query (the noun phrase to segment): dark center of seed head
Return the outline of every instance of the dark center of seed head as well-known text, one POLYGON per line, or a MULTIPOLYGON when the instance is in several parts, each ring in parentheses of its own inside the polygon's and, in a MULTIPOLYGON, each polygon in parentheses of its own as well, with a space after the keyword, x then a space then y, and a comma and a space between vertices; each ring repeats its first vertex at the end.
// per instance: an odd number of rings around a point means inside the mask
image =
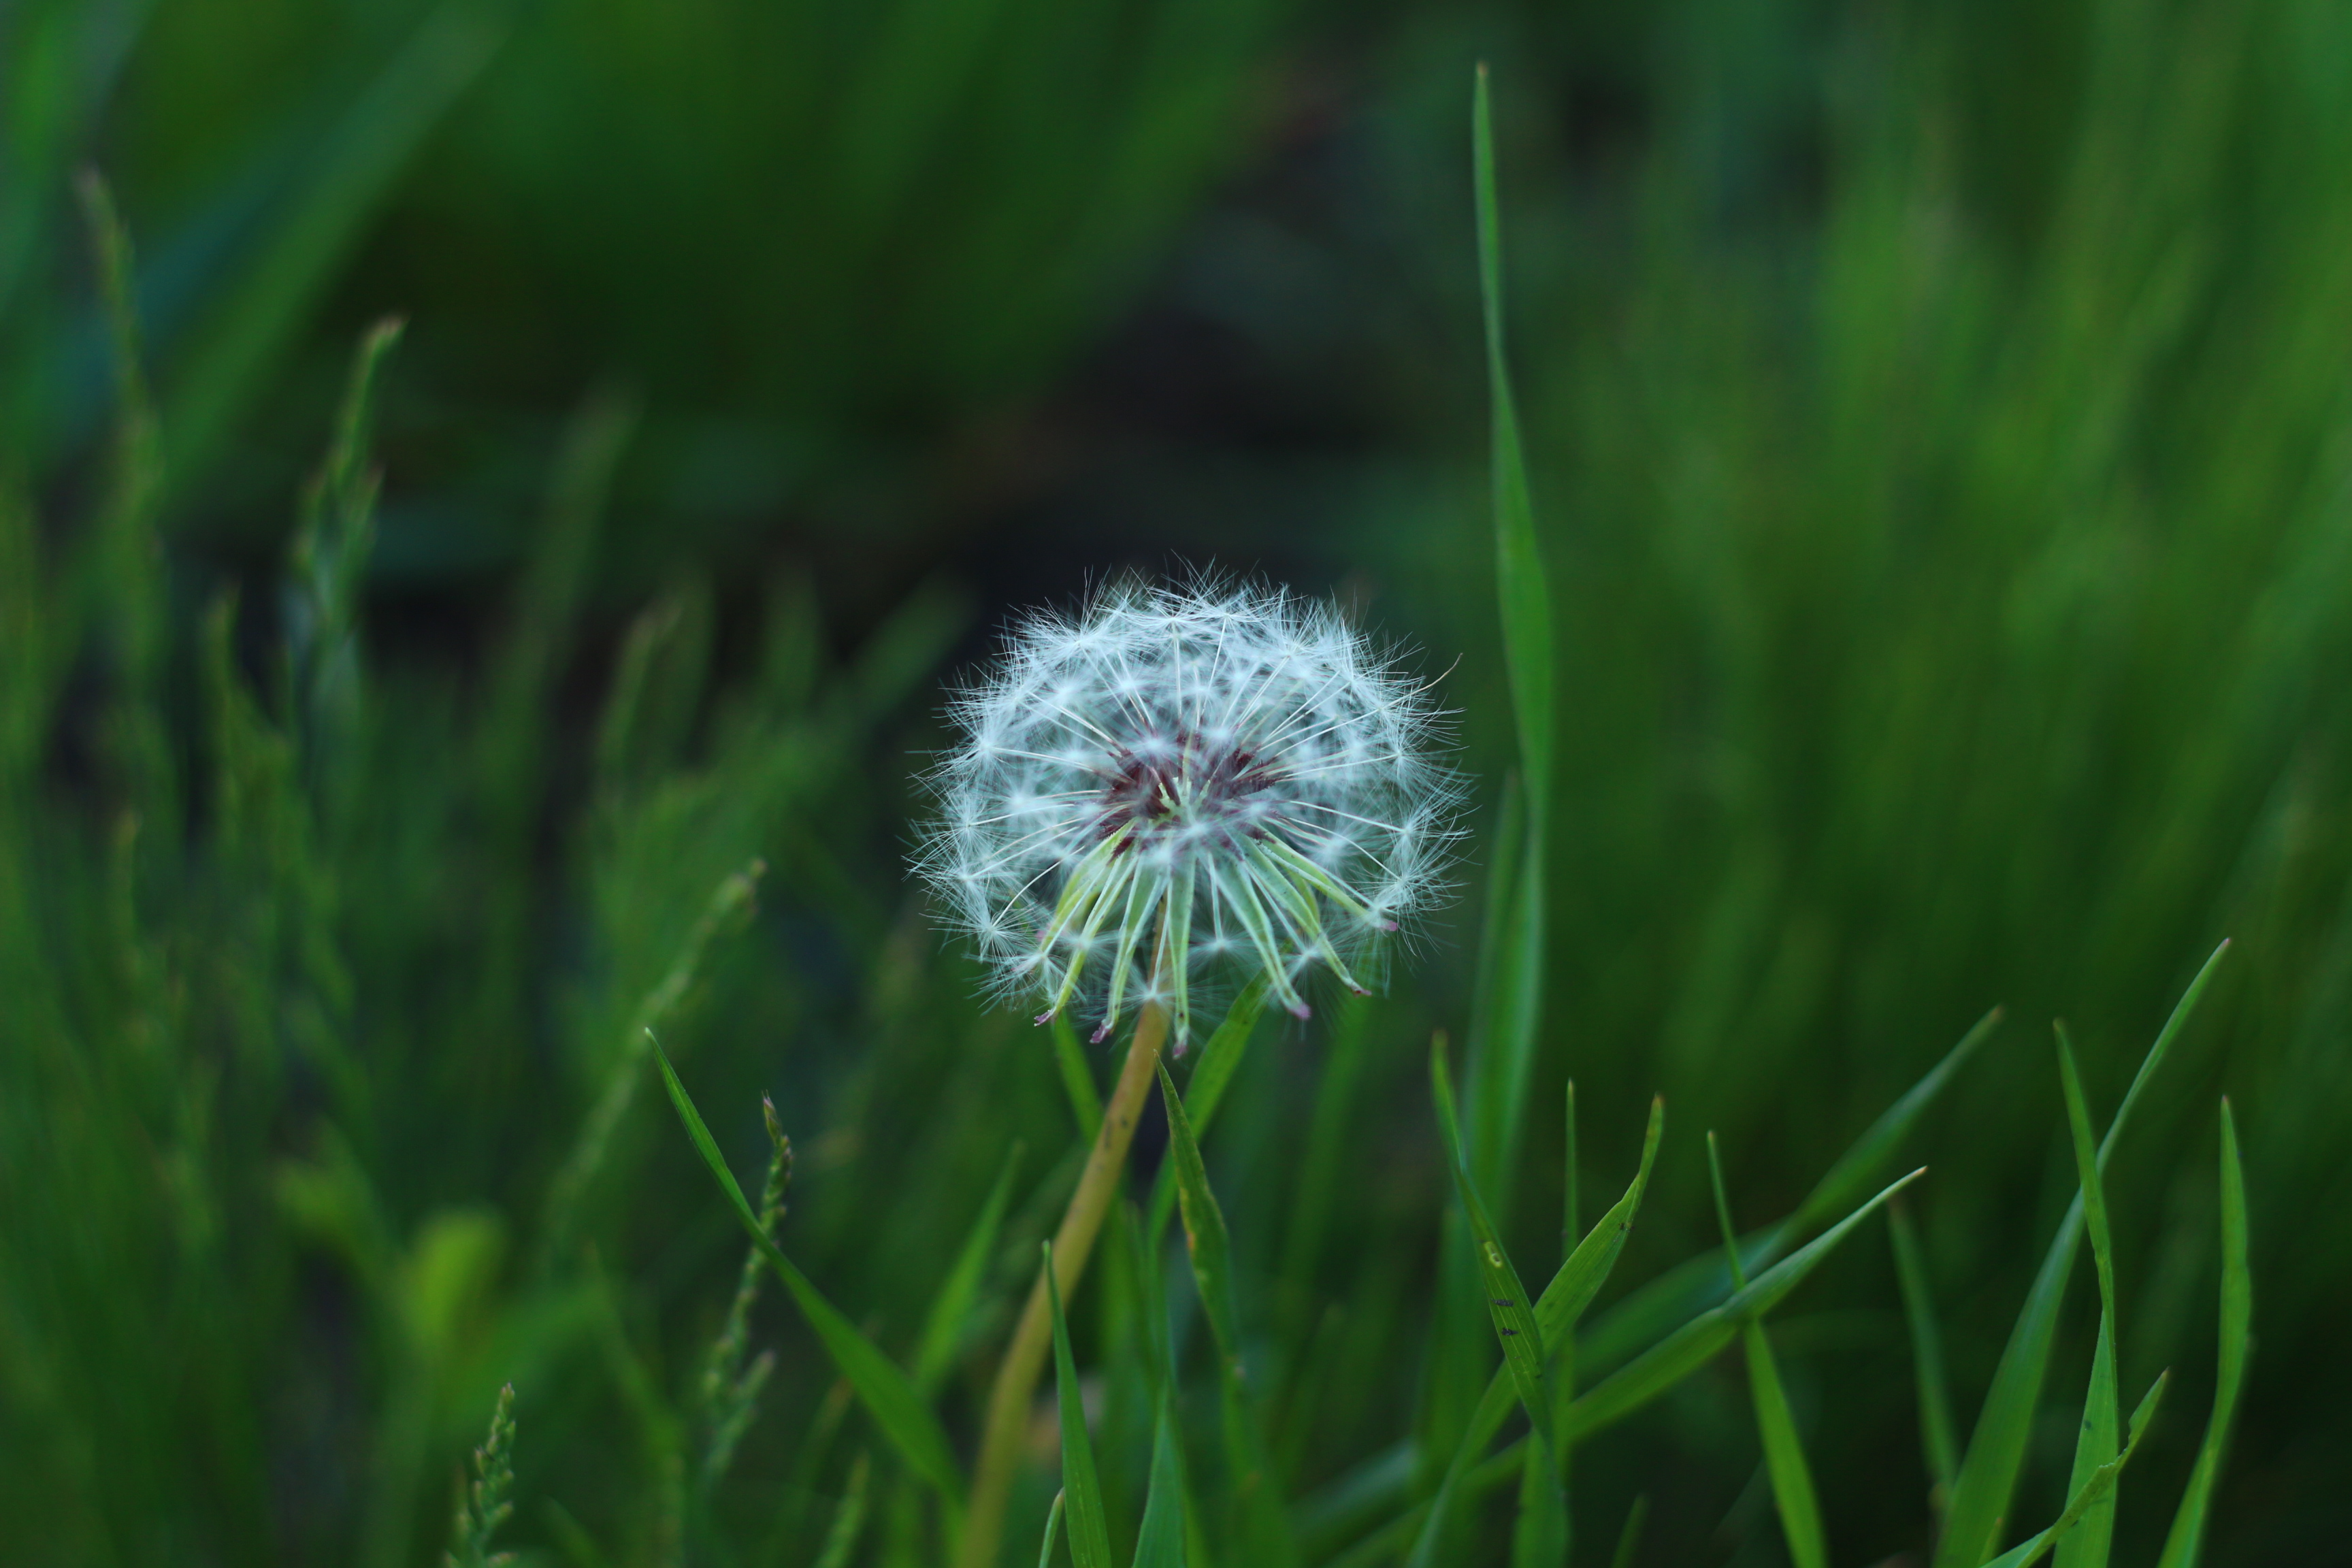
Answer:
MULTIPOLYGON (((1163 826, 1188 803, 1194 819, 1213 821, 1234 814, 1245 801, 1280 781, 1279 771, 1261 762, 1254 752, 1236 745, 1212 745, 1188 731, 1179 731, 1149 756, 1129 749, 1120 753, 1118 769, 1100 796, 1099 833, 1106 838, 1124 826, 1133 827, 1129 845, 1163 826)), ((1245 830, 1254 837, 1263 830, 1252 824, 1245 830)))

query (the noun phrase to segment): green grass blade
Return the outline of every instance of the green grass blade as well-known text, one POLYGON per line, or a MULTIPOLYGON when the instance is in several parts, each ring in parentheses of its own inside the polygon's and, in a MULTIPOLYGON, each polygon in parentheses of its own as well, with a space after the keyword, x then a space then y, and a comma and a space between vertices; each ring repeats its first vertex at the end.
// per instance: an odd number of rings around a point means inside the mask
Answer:
MULTIPOLYGON (((2026 1452, 2047 1368, 2067 1278, 2082 1232, 2084 1207, 2079 1193, 2054 1237, 1996 1370, 1954 1483, 1946 1530, 1933 1568, 1974 1568, 1992 1553, 2002 1518, 2007 1514, 2026 1452)), ((2096 1163, 2104 1167, 2137 1099, 2194 1009, 2229 945, 2225 941, 2212 952, 2177 1005, 2142 1063, 2099 1148, 2096 1163)))
POLYGON ((2149 1426, 2169 1377, 2161 1373, 2133 1414, 2128 1441, 2118 1455, 2096 1468, 2082 1486, 2074 1489, 2060 1518, 2046 1529, 1987 1563, 1986 1568, 2028 1568, 2069 1535, 2089 1512, 2111 1500, 2113 1489, 2149 1426))
MULTIPOLYGON (((1882 1173, 1910 1130, 2000 1022, 2001 1011, 1997 1007, 1979 1019, 1935 1067, 1869 1126, 1788 1217, 1741 1242, 1741 1258, 1746 1268, 1758 1271, 1779 1260, 1800 1237, 1828 1216, 1849 1208, 1882 1173)), ((1586 1365, 1604 1366, 1618 1363, 1730 1294, 1729 1276, 1719 1251, 1710 1248, 1630 1294, 1580 1337, 1580 1353, 1586 1365)))
MULTIPOLYGON (((1442 1034, 1433 1039, 1431 1058, 1433 1090, 1442 1136, 1471 1234, 1472 1250, 1512 1388, 1537 1434, 1525 1457, 1512 1553, 1513 1568, 1546 1568, 1565 1559, 1568 1522, 1552 1436, 1556 1418, 1544 1342, 1529 1297, 1491 1218, 1465 1160, 1444 1037, 1442 1034)), ((1416 1549, 1416 1559, 1425 1556, 1442 1537, 1442 1514, 1435 1511, 1416 1549)))
MULTIPOLYGON (((1534 525, 1532 505, 1505 347, 1498 207, 1488 70, 1483 63, 1477 68, 1474 101, 1474 159, 1480 288, 1493 424, 1492 481, 1496 511, 1497 585, 1507 666, 1528 787, 1530 828, 1540 826, 1549 796, 1553 754, 1554 629, 1550 590, 1534 525)), ((1530 842, 1540 841, 1540 831, 1530 831, 1530 842)))
MULTIPOLYGON (((1189 1124, 1196 1137, 1205 1132, 1234 1076, 1272 994, 1270 983, 1262 975, 1249 983, 1237 996, 1224 1019, 1204 1046, 1190 1079, 1191 1090, 1184 1100, 1189 1124)), ((1174 1163, 1164 1161, 1154 1183, 1146 1237, 1154 1247, 1163 1235, 1177 1203, 1174 1163)))
POLYGON ((1761 1323, 1750 1321, 1743 1334, 1752 1398, 1774 1499, 1794 1568, 1826 1568, 1827 1552, 1817 1495, 1773 1353, 1761 1323))
POLYGON ((1958 1445, 1953 1426, 1938 1325, 1934 1313, 1924 1263, 1906 1206, 1899 1202, 1889 1205, 1889 1226, 1912 1346, 1918 1394, 1923 1451, 1939 1514, 1947 1500, 1958 1464, 1958 1445))
POLYGON ((931 1306, 915 1354, 912 1380, 917 1390, 928 1397, 950 1368, 961 1346, 1008 1203, 1013 1179, 1023 1151, 1015 1142, 966 1240, 931 1306))
POLYGON ((1186 1562, 1184 1533, 1185 1503, 1181 1469, 1181 1443, 1174 1417, 1171 1391, 1163 1389, 1156 1416, 1149 1487, 1132 1568, 1183 1568, 1186 1562))
POLYGON ((1491 1036, 1483 1041, 1474 1070, 1472 1168, 1501 1215, 1508 1213, 1508 1178, 1515 1167, 1541 1006, 1545 912, 1546 826, 1553 774, 1555 650, 1551 594, 1538 538, 1505 345, 1498 203, 1488 72, 1482 63, 1475 79, 1473 132, 1478 265, 1492 417, 1492 485, 1495 508, 1497 597, 1526 784, 1525 846, 1514 874, 1508 926, 1486 931, 1485 941, 1504 941, 1491 1036))
POLYGON ((1510 1560, 1512 1568, 1566 1568, 1570 1545, 1570 1524, 1564 1487, 1550 1446, 1539 1434, 1525 1448, 1520 1469, 1520 1486, 1514 1524, 1510 1560))
MULTIPOLYGON (((1538 1328, 1546 1344, 1570 1334, 1579 1317, 1603 1284, 1623 1247, 1646 1188, 1663 1133, 1664 1100, 1653 1098, 1639 1169, 1624 1194, 1591 1228, 1544 1290, 1535 1308, 1538 1328)), ((1496 1369, 1450 1459, 1432 1503, 1428 1520, 1440 1528, 1486 1447, 1503 1425, 1518 1396, 1510 1369, 1496 1369)), ((1423 1538, 1433 1553, 1439 1535, 1426 1524, 1423 1538)))
POLYGON ((1269 981, 1262 975, 1249 983, 1236 997, 1226 1016, 1204 1046, 1191 1079, 1185 1109, 1196 1131, 1205 1133, 1237 1069, 1273 991, 1269 981))
POLYGON ((859 1542, 866 1515, 871 1467, 867 1454, 861 1452, 854 1463, 843 1495, 838 1503, 814 1568, 847 1568, 859 1542))
POLYGON ((1473 1253, 1478 1266, 1489 1311, 1517 1395, 1547 1447, 1552 1446, 1553 1411, 1545 1362, 1543 1335, 1526 1289, 1464 1161, 1444 1037, 1440 1034, 1432 1044, 1431 1075, 1439 1123, 1454 1181, 1472 1233, 1473 1253))
POLYGON ((1208 1182, 1205 1166, 1181 1099, 1162 1064, 1159 1069, 1170 1128, 1170 1163, 1174 1170, 1187 1246, 1202 1305, 1221 1358, 1230 1365, 1238 1363, 1240 1343, 1232 1289, 1231 1237, 1208 1182))
POLYGON ((757 1247, 782 1280, 839 1371, 910 1468, 952 1502, 960 1502, 964 1484, 942 1427, 903 1372, 840 1312, 768 1237, 657 1038, 646 1033, 652 1053, 678 1118, 757 1247))
POLYGON ((1049 1568, 1065 1511, 1066 1492, 1057 1490, 1050 1505, 1042 1542, 1038 1568, 1049 1568))
POLYGON ((1233 1287, 1234 1275, 1230 1233, 1212 1189, 1186 1107, 1162 1063, 1158 1069, 1170 1127, 1170 1152, 1195 1285, 1219 1354, 1221 1412, 1227 1458, 1250 1562, 1276 1566, 1297 1561, 1297 1548, 1275 1488, 1274 1474, 1245 1376, 1233 1287))
POLYGON ((2200 1559, 2208 1508, 2221 1464, 2228 1431, 2242 1385, 2251 1344, 2252 1297, 2244 1180, 2231 1104, 2224 1097, 2221 1110, 2221 1264, 2219 1363, 2215 1397, 2206 1433, 2167 1538, 2158 1568, 2194 1568, 2200 1559))
POLYGON ((1044 1243, 1044 1267, 1052 1310, 1054 1350, 1063 1469, 1063 1495, 1067 1500, 1068 1533, 1071 1556, 1076 1568, 1111 1568, 1112 1559, 1100 1485, 1060 1295, 1052 1263, 1051 1241, 1044 1243))
POLYGON ((1057 1010, 1050 1024, 1057 1067, 1083 1141, 1090 1144, 1098 1137, 1103 1113, 1101 1094, 1091 1066, 1069 1020, 1067 1009, 1057 1010))
POLYGON ((1612 1559, 1611 1568, 1633 1568, 1648 1510, 1647 1493, 1638 1494, 1630 1507, 1612 1559))
MULTIPOLYGON (((1816 1492, 1779 1370, 1762 1324, 1750 1321, 1742 1334, 1753 1404, 1771 1489, 1794 1568, 1826 1568, 1826 1548, 1816 1492)), ((1728 1268, 1737 1289, 1747 1288, 1715 1135, 1710 1129, 1706 1138, 1711 1184, 1728 1268)))
MULTIPOLYGON (((2070 1042, 2063 1023, 2055 1026, 2063 1097, 2084 1205, 2086 1228, 2092 1244, 2101 1307, 2100 1322, 2068 1491, 2070 1496, 2082 1489, 2095 1471, 2116 1457, 2120 1440, 2120 1414, 2116 1364, 2116 1310, 2109 1225, 2089 1114, 2070 1042)), ((2112 1489, 2084 1511, 2078 1524, 2056 1547, 2058 1568, 2105 1568, 2113 1534, 2116 1500, 2112 1489)))
POLYGON ((1573 1443, 1638 1410, 1703 1365, 1730 1343, 1748 1322, 1759 1320, 1801 1283, 1864 1219, 1925 1173, 1923 1168, 1896 1180, 1805 1247, 1768 1269, 1718 1307, 1706 1310, 1574 1402, 1561 1440, 1573 1443))

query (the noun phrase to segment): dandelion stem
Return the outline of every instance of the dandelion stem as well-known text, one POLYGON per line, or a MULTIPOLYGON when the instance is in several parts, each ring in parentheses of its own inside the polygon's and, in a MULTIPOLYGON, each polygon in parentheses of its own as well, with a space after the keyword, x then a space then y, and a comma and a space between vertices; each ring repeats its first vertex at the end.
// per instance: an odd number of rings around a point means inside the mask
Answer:
MULTIPOLYGON (((1002 1361, 991 1393, 972 1491, 956 1558, 957 1568, 994 1568, 1009 1492, 1020 1454, 1034 1392, 1050 1341, 1051 1320, 1046 1281, 1041 1271, 1002 1361)), ((1168 1033, 1169 1016, 1153 986, 1153 997, 1143 1005, 1118 1084, 1105 1111, 1099 1131, 1055 1237, 1051 1255, 1058 1288, 1066 1296, 1076 1288, 1119 1180, 1144 1100, 1154 1080, 1158 1060, 1168 1033)))

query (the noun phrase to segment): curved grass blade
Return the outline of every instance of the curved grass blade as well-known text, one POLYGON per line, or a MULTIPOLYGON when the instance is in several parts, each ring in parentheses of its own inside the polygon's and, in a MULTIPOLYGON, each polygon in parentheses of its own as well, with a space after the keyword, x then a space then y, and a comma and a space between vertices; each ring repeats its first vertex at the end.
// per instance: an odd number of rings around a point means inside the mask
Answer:
MULTIPOLYGON (((1750 1321, 1742 1331, 1743 1345, 1759 1429, 1776 1507, 1794 1568, 1826 1568, 1826 1548, 1817 1495, 1777 1365, 1761 1323, 1750 1321)), ((1729 1271, 1737 1288, 1746 1288, 1715 1135, 1711 1130, 1706 1137, 1710 1178, 1729 1271)))
MULTIPOLYGON (((1828 1216, 1850 1207, 1880 1173, 1922 1115, 2002 1020, 2002 1010, 1996 1006, 1979 1020, 1937 1064, 1864 1130, 1789 1216, 1740 1243, 1744 1267, 1759 1271, 1778 1261, 1802 1235, 1828 1216)), ((1582 1363, 1600 1367, 1619 1362, 1729 1295, 1732 1287, 1720 1253, 1710 1248, 1630 1294, 1579 1338, 1582 1363)))
POLYGON ((1553 1413, 1546 1371, 1543 1336, 1527 1293, 1464 1160, 1444 1037, 1441 1033, 1432 1043, 1431 1075, 1439 1123, 1455 1186, 1472 1233, 1473 1249, 1505 1362, 1521 1405, 1547 1447, 1552 1446, 1553 1413))
POLYGON ((961 1346, 1009 1200, 1013 1180, 1024 1150, 1016 1140, 965 1242, 932 1304, 918 1344, 911 1378, 918 1392, 928 1397, 947 1372, 961 1346))
POLYGON ((1605 1379, 1572 1404, 1561 1440, 1575 1442, 1634 1412, 1702 1366, 1730 1343, 1747 1323, 1759 1320, 1801 1283, 1864 1218, 1924 1173, 1924 1166, 1894 1182, 1814 1241, 1761 1274, 1721 1305, 1702 1313, 1627 1366, 1605 1379))
MULTIPOLYGON (((2052 1242, 1998 1365, 1954 1484, 1945 1529, 1933 1568, 1973 1568, 1991 1555, 2002 1517, 2007 1514, 2024 1459, 2053 1342, 2056 1321, 2083 1226, 2084 1202, 2079 1192, 2052 1242)), ((2225 941, 2212 952, 2182 995, 2142 1063, 2100 1146, 2096 1163, 2104 1168, 2137 1099, 2194 1009, 2230 944, 2225 941)))
POLYGON ((2116 1483, 2144 1436, 2168 1379, 2168 1373, 2160 1374, 2132 1415, 2128 1439, 2121 1453, 2096 1468, 2081 1488, 2074 1489, 2058 1521, 1988 1563, 1985 1568, 2029 1568, 2081 1522, 2092 1510, 2110 1500, 2116 1483))
POLYGON ((1240 1523, 1250 1563, 1276 1568, 1297 1561, 1297 1546, 1275 1489, 1274 1471, 1247 1384, 1233 1291, 1232 1253, 1229 1231, 1211 1187, 1186 1107, 1162 1063, 1158 1068, 1170 1128, 1170 1152, 1196 1288, 1219 1354, 1222 1422, 1228 1465, 1240 1511, 1240 1523))
POLYGON ((867 1511, 867 1495, 871 1467, 868 1455, 861 1451, 854 1464, 844 1494, 837 1506, 814 1568, 846 1568, 859 1542, 867 1511))
MULTIPOLYGON (((1513 1568, 1547 1568, 1564 1560, 1568 1546, 1568 1521, 1553 1438, 1555 1415, 1543 1335, 1527 1292, 1464 1160, 1445 1040, 1442 1032, 1432 1041, 1431 1073, 1440 1130, 1471 1235, 1471 1248, 1512 1386, 1537 1435, 1524 1459, 1512 1553, 1513 1568)), ((1435 1513, 1415 1547, 1415 1562, 1426 1561, 1443 1538, 1442 1515, 1435 1513)))
MULTIPOLYGON (((1663 1099, 1653 1098, 1639 1169, 1625 1194, 1593 1226, 1544 1290, 1536 1306, 1536 1321, 1545 1342, 1566 1337, 1609 1275, 1623 1247, 1646 1187, 1663 1132, 1663 1099)), ((1508 1367, 1496 1369, 1458 1443, 1432 1500, 1422 1537, 1432 1552, 1454 1500, 1463 1495, 1480 1456, 1505 1422, 1518 1395, 1508 1367)))
POLYGON ((757 1247, 782 1282, 837 1368, 910 1468, 952 1503, 961 1503, 963 1481, 942 1427, 903 1372, 833 1305, 766 1235, 657 1038, 648 1029, 646 1038, 674 1108, 689 1136, 757 1247))
MULTIPOLYGON (((2101 1313, 2090 1378, 2068 1489, 2069 1496, 2084 1488, 2093 1473, 2117 1456, 2121 1419, 2116 1361, 2116 1313, 2110 1230, 2088 1110, 2068 1035, 2062 1022, 2054 1026, 2063 1096, 2100 1297, 2101 1313)), ((2057 1544, 2057 1568, 2106 1568, 2114 1527, 2116 1499, 2112 1489, 2085 1510, 2076 1527, 2057 1544)))
POLYGON ((1612 1568, 1632 1568, 1638 1548, 1648 1509, 1647 1493, 1638 1494, 1630 1507, 1612 1562, 1612 1568))
POLYGON ((1185 1568, 1184 1520, 1186 1510, 1181 1470, 1181 1443, 1175 1423, 1171 1392, 1163 1387, 1156 1420, 1149 1487, 1132 1568, 1185 1568))
MULTIPOLYGON (((1204 1047, 1191 1079, 1191 1091, 1184 1100, 1190 1123, 1196 1135, 1204 1133, 1238 1068, 1272 994, 1270 983, 1261 975, 1246 984, 1204 1047)), ((1147 1237, 1155 1247, 1164 1232, 1177 1203, 1174 1164, 1164 1162, 1156 1178, 1149 1213, 1147 1237)))
POLYGON ((1038 1568, 1049 1568, 1065 1510, 1065 1491, 1057 1490, 1050 1505, 1038 1562, 1038 1568))
POLYGON ((1488 70, 1482 62, 1475 79, 1473 132, 1478 265, 1492 417, 1492 472, 1498 605, 1526 784, 1525 839, 1511 887, 1512 917, 1507 928, 1488 928, 1485 941, 1504 942, 1490 1018, 1495 1026, 1473 1062, 1474 1171, 1501 1213, 1507 1213, 1507 1176, 1515 1167, 1540 1012, 1543 973, 1546 823, 1552 783, 1555 661, 1553 605, 1535 521, 1505 347, 1498 207, 1488 70))
POLYGON ((1068 1531, 1071 1556, 1076 1568, 1113 1568, 1099 1480, 1052 1258, 1051 1240, 1044 1243, 1044 1267, 1051 1307, 1063 1471, 1063 1495, 1067 1500, 1068 1531))
POLYGON ((2222 1099, 2221 1111, 2221 1264, 2219 1364, 2214 1405, 2204 1436, 2157 1568, 2194 1568, 2200 1555, 2207 1511, 2221 1463, 2228 1431, 2242 1385, 2251 1343, 2251 1279, 2244 1180, 2230 1100, 2222 1099))
POLYGON ((1946 1506, 1958 1462, 1958 1445, 1954 1433, 1939 1332, 1928 1290, 1924 1262, 1906 1205, 1899 1202, 1889 1205, 1889 1226, 1913 1352, 1918 1393, 1923 1450, 1933 1489, 1936 1511, 1940 1515, 1946 1506))

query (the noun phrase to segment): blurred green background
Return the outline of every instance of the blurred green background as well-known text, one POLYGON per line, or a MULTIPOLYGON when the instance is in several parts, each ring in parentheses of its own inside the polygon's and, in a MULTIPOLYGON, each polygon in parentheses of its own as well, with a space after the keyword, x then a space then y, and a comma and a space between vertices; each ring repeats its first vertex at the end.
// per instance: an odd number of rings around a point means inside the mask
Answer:
MULTIPOLYGON (((631 1045, 656 1013, 707 1113, 748 1169, 766 1091, 799 1148, 789 1249, 896 1351, 1017 1136, 1029 1150, 990 1299, 1004 1313, 1068 1181, 1069 1112, 1043 1041, 980 1005, 899 875, 943 679, 1019 604, 1072 597, 1113 569, 1208 561, 1339 595, 1446 680, 1483 800, 1462 900, 1387 1002, 1342 1103, 1346 1182, 1312 1191, 1294 1156, 1329 1047, 1321 1023, 1256 1050, 1212 1153, 1275 1363, 1324 1368, 1284 1414, 1286 1479, 1311 1490, 1408 1429, 1443 1189, 1419 1055, 1433 1024, 1462 1026, 1484 847, 1511 734, 1494 613, 1465 132, 1471 62, 1496 67, 1515 356, 1562 632, 1549 1000, 1535 1103, 1577 1079, 1593 1190, 1622 1181, 1653 1088, 1670 1103, 1669 1142, 1624 1277, 1640 1280, 1710 1242, 1700 1129, 1717 1129, 1744 1219, 1785 1213, 1853 1135, 1996 1002, 2011 1020, 1931 1118, 1916 1204, 1962 1409, 1972 1411, 2074 1177, 2044 1030, 2067 1017, 2104 1114, 2187 978, 2223 935, 2237 950, 2114 1167, 2127 1388, 2173 1366, 2180 1405, 2137 1465, 2177 1487, 2212 1376, 2212 1096, 2232 1095, 2249 1153, 2260 1347, 2211 1546, 2221 1563, 2334 1561, 2352 1536, 2343 1301, 2352 1249, 2352 16, 2324 3, 1336 5, 1307 0, 21 0, 0 12, 0 1530, 11 1563, 409 1563, 438 1553, 450 1476, 505 1379, 519 1385, 521 1546, 591 1561, 808 1562, 854 1447, 814 1341, 771 1302, 756 1324, 779 1363, 726 1489, 679 1480, 687 1399, 741 1247, 631 1045), (124 215, 145 382, 125 404, 75 171, 101 170, 124 215), (386 311, 408 318, 373 410, 381 501, 351 448, 321 473, 353 344, 386 311), (762 889, 681 958, 722 877, 759 856, 762 889)), ((1883 1244, 1843 1253, 1780 1336, 1841 1561, 1875 1562, 1927 1542, 1906 1350, 1883 1244)), ((1600 1518, 1653 1495, 1646 1562, 1777 1561, 1738 1373, 1696 1381, 1578 1461, 1600 1518)), ((1514 1212, 1533 1252, 1559 1201, 1559 1131, 1538 1114, 1514 1212)), ((2058 1506, 2073 1416, 2055 1405, 2021 1512, 2058 1506)), ((2080 1381, 2092 1322, 2078 1300, 2055 1387, 2080 1381)), ((987 1340, 948 1375, 970 1430, 987 1340)), ((2149 1560, 2162 1520, 2125 1508, 2123 1550, 2149 1560)))

